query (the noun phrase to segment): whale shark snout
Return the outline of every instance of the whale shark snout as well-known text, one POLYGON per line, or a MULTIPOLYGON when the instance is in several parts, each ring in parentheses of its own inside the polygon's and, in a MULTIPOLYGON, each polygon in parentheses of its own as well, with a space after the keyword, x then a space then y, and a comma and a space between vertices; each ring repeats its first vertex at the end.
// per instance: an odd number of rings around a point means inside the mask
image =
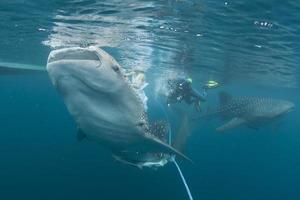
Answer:
POLYGON ((118 88, 119 81, 121 74, 121 68, 117 62, 105 52, 103 50, 92 47, 86 49, 80 48, 63 49, 54 51, 50 53, 48 60, 47 70, 53 83, 53 84, 69 88, 77 89, 83 84, 89 87, 93 88, 99 92, 107 92, 113 89, 118 88), (77 79, 78 82, 81 81, 81 84, 76 84, 72 83, 72 81, 64 83, 60 83, 60 79, 77 79))

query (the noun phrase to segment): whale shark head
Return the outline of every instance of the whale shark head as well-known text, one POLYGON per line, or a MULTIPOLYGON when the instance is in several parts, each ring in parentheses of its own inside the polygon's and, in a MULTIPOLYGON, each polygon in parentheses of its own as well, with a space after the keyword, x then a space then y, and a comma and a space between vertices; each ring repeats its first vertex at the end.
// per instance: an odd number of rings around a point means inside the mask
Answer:
POLYGON ((269 115, 269 116, 278 117, 285 115, 287 113, 288 113, 294 109, 295 105, 294 103, 286 100, 278 100, 271 103, 270 103, 268 111, 269 115))
MULTIPOLYGON (((115 155, 123 161, 137 163, 150 161, 160 162, 160 157, 156 154, 173 155, 179 155, 185 158, 181 153, 152 135, 148 123, 144 102, 139 94, 140 90, 137 90, 126 76, 125 71, 111 56, 104 51, 96 47, 83 48, 77 47, 57 50, 52 51, 49 56, 47 66, 47 70, 51 81, 63 98, 68 110, 77 123, 78 127, 88 138, 96 140, 109 147, 115 155), (132 156, 137 154, 140 156, 132 156)), ((165 159, 164 155, 161 159, 165 159)))
POLYGON ((137 139, 138 135, 145 131, 147 124, 144 108, 142 101, 138 98, 137 94, 125 78, 124 71, 121 67, 111 56, 101 49, 93 47, 87 48, 70 48, 53 51, 49 54, 47 69, 52 82, 62 96, 69 111, 74 118, 78 126, 91 137, 95 137, 106 142, 108 139, 109 144, 117 143, 121 143, 137 139))

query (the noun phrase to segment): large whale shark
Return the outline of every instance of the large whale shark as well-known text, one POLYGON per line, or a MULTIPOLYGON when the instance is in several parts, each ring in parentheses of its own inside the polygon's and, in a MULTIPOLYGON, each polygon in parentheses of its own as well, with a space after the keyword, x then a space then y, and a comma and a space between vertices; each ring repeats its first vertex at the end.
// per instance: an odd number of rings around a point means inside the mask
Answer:
MULTIPOLYGON (((53 84, 63 99, 68 110, 76 122, 81 133, 89 139, 95 140, 108 148, 112 151, 114 157, 123 162, 140 167, 149 166, 162 166, 168 162, 171 158, 176 155, 187 160, 187 157, 157 136, 156 129, 148 120, 142 85, 136 83, 128 76, 128 72, 118 64, 116 60, 103 50, 96 47, 90 47, 84 48, 76 47, 74 48, 68 48, 52 51, 49 56, 46 69, 53 84)), ((161 130, 159 131, 166 131, 167 129, 161 130)), ((143 78, 136 78, 140 80, 143 78)))
POLYGON ((286 100, 275 99, 271 98, 257 97, 250 97, 244 96, 238 97, 234 97, 224 92, 219 93, 220 104, 219 108, 212 112, 207 115, 217 115, 224 119, 229 121, 223 125, 217 128, 217 131, 226 131, 242 125, 246 125, 247 127, 256 129, 267 123, 271 122, 283 116, 294 108, 294 103, 286 100))

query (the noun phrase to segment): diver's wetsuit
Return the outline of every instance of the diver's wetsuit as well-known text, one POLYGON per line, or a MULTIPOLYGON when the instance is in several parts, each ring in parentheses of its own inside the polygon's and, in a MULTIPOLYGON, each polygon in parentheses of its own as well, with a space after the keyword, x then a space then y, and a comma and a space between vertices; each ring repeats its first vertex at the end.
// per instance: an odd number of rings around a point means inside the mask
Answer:
POLYGON ((194 103, 194 106, 195 104, 197 110, 201 110, 200 109, 199 105, 200 101, 206 101, 205 96, 206 92, 202 95, 197 91, 192 88, 192 83, 185 79, 181 78, 180 79, 170 80, 169 81, 170 92, 168 96, 167 103, 169 104, 173 103, 180 102, 183 100, 188 104, 194 103))

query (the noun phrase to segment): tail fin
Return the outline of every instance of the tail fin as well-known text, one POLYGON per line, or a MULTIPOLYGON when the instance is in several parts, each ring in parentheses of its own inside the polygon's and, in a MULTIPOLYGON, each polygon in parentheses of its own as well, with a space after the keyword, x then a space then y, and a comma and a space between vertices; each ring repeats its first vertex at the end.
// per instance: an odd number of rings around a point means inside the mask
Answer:
POLYGON ((225 92, 220 92, 219 94, 219 98, 220 104, 221 106, 226 104, 230 102, 232 98, 233 97, 229 94, 225 92))
POLYGON ((219 115, 219 109, 218 107, 214 108, 213 108, 210 106, 208 106, 206 110, 201 114, 198 116, 192 117, 190 120, 190 122, 194 124, 196 122, 201 119, 210 120, 216 116, 218 113, 219 115))
POLYGON ((176 149, 169 145, 154 137, 149 136, 147 137, 148 145, 156 148, 152 148, 158 150, 156 151, 167 153, 173 155, 179 156, 179 157, 184 159, 190 162, 192 162, 192 160, 182 153, 176 149))
POLYGON ((214 109, 208 108, 206 113, 196 117, 191 120, 191 121, 195 121, 199 119, 205 118, 208 119, 209 117, 213 117, 220 114, 223 111, 220 108, 225 105, 230 103, 231 99, 232 101, 232 96, 229 94, 225 92, 220 92, 219 95, 219 101, 220 105, 219 108, 214 109))

